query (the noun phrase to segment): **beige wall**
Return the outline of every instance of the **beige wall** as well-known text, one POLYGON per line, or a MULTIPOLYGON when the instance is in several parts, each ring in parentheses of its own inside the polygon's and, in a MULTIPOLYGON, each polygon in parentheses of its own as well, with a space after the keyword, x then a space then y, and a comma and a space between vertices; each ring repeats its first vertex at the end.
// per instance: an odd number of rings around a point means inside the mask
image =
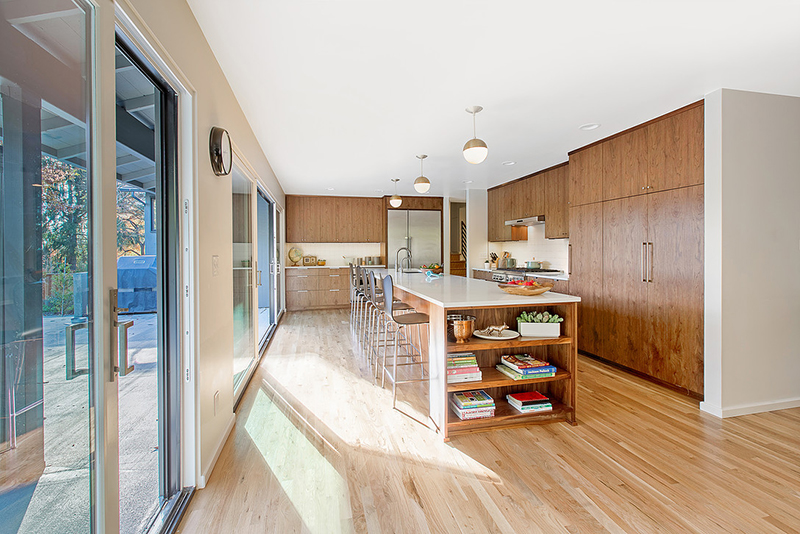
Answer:
POLYGON ((146 38, 155 40, 154 47, 188 84, 194 92, 194 127, 193 198, 189 199, 194 209, 194 307, 196 318, 194 374, 198 428, 197 467, 200 472, 196 482, 202 487, 233 422, 233 355, 231 178, 214 176, 210 166, 208 152, 208 137, 211 126, 221 126, 228 130, 237 152, 252 168, 264 187, 281 207, 285 204, 284 194, 249 124, 186 2, 179 0, 124 0, 120 6, 143 31, 146 38), (212 275, 212 256, 218 256, 220 268, 217 276, 212 275), (218 412, 214 414, 214 395, 218 390, 220 397, 218 412))
POLYGON ((800 98, 722 89, 705 96, 705 397, 700 409, 722 417, 800 406, 800 226, 800 211, 797 206, 800 195, 800 98))

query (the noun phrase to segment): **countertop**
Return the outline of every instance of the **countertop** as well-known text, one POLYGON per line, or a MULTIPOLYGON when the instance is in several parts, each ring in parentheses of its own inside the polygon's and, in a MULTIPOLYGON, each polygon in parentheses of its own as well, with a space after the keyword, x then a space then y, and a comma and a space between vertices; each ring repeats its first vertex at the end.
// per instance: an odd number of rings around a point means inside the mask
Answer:
MULTIPOLYGON (((525 276, 529 278, 537 277, 563 281, 567 281, 570 279, 567 273, 563 274, 539 273, 525 273, 525 276)), ((496 270, 504 271, 501 269, 495 269, 477 268, 473 268, 473 270, 487 272, 492 272, 496 270)))
MULTIPOLYGON (((309 266, 301 266, 303 265, 293 266, 289 265, 284 268, 291 269, 313 269, 317 268, 334 269, 347 269, 350 267, 347 265, 343 266, 339 265, 309 266)), ((361 267, 374 268, 384 268, 386 265, 364 265, 361 267)))
POLYGON ((439 306, 446 308, 464 308, 488 306, 520 306, 580 302, 580 297, 556 293, 550 291, 541 295, 533 296, 521 296, 508 294, 499 289, 496 282, 467 278, 459 276, 445 276, 428 279, 424 273, 397 273, 393 270, 381 269, 375 269, 376 273, 381 275, 390 274, 396 287, 439 306))

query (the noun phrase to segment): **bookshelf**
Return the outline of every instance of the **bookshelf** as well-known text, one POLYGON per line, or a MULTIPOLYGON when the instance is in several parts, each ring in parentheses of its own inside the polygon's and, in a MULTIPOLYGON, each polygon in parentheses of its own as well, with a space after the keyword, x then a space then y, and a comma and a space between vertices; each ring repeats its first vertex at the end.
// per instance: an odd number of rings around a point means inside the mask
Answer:
POLYGON ((453 393, 463 391, 484 390, 495 400, 495 415, 489 418, 462 420, 448 409, 445 425, 445 440, 460 434, 489 431, 497 429, 558 422, 577 424, 576 409, 577 348, 576 344, 577 324, 577 304, 573 302, 557 303, 538 303, 532 300, 530 305, 516 306, 446 309, 446 314, 475 315, 477 329, 492 325, 508 324, 512 329, 516 327, 516 317, 523 311, 547 311, 563 316, 562 335, 557 338, 531 338, 521 337, 511 340, 486 340, 472 337, 465 343, 457 343, 450 337, 445 344, 445 356, 455 353, 469 352, 475 355, 482 372, 482 380, 473 382, 446 384, 446 402, 453 393), (503 354, 517 354, 528 353, 557 367, 555 377, 514 380, 495 369, 503 354), (536 390, 549 397, 553 405, 553 411, 542 413, 520 413, 506 401, 506 394, 536 390))

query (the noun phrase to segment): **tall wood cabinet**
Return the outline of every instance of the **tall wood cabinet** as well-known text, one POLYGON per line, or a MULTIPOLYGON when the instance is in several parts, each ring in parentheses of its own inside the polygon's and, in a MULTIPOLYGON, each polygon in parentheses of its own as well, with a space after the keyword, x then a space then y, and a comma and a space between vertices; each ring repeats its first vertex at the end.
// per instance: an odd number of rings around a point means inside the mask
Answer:
POLYGON ((571 294, 582 297, 578 307, 579 318, 578 325, 578 346, 581 350, 597 355, 601 345, 601 322, 603 307, 603 260, 602 205, 598 202, 569 208, 570 241, 569 248, 569 290, 571 294))
POLYGON ((552 239, 568 238, 570 234, 569 227, 568 196, 569 166, 563 165, 550 171, 542 176, 544 194, 545 216, 545 238, 552 239))

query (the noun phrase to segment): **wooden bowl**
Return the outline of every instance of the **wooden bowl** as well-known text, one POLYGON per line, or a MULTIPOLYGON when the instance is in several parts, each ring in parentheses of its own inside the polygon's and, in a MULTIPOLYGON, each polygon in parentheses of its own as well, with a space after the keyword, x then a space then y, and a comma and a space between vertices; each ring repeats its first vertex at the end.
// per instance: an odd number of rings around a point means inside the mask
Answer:
POLYGON ((533 296, 542 294, 552 289, 554 284, 548 284, 537 286, 524 286, 508 284, 498 284, 498 287, 507 293, 515 295, 528 296, 533 296))

